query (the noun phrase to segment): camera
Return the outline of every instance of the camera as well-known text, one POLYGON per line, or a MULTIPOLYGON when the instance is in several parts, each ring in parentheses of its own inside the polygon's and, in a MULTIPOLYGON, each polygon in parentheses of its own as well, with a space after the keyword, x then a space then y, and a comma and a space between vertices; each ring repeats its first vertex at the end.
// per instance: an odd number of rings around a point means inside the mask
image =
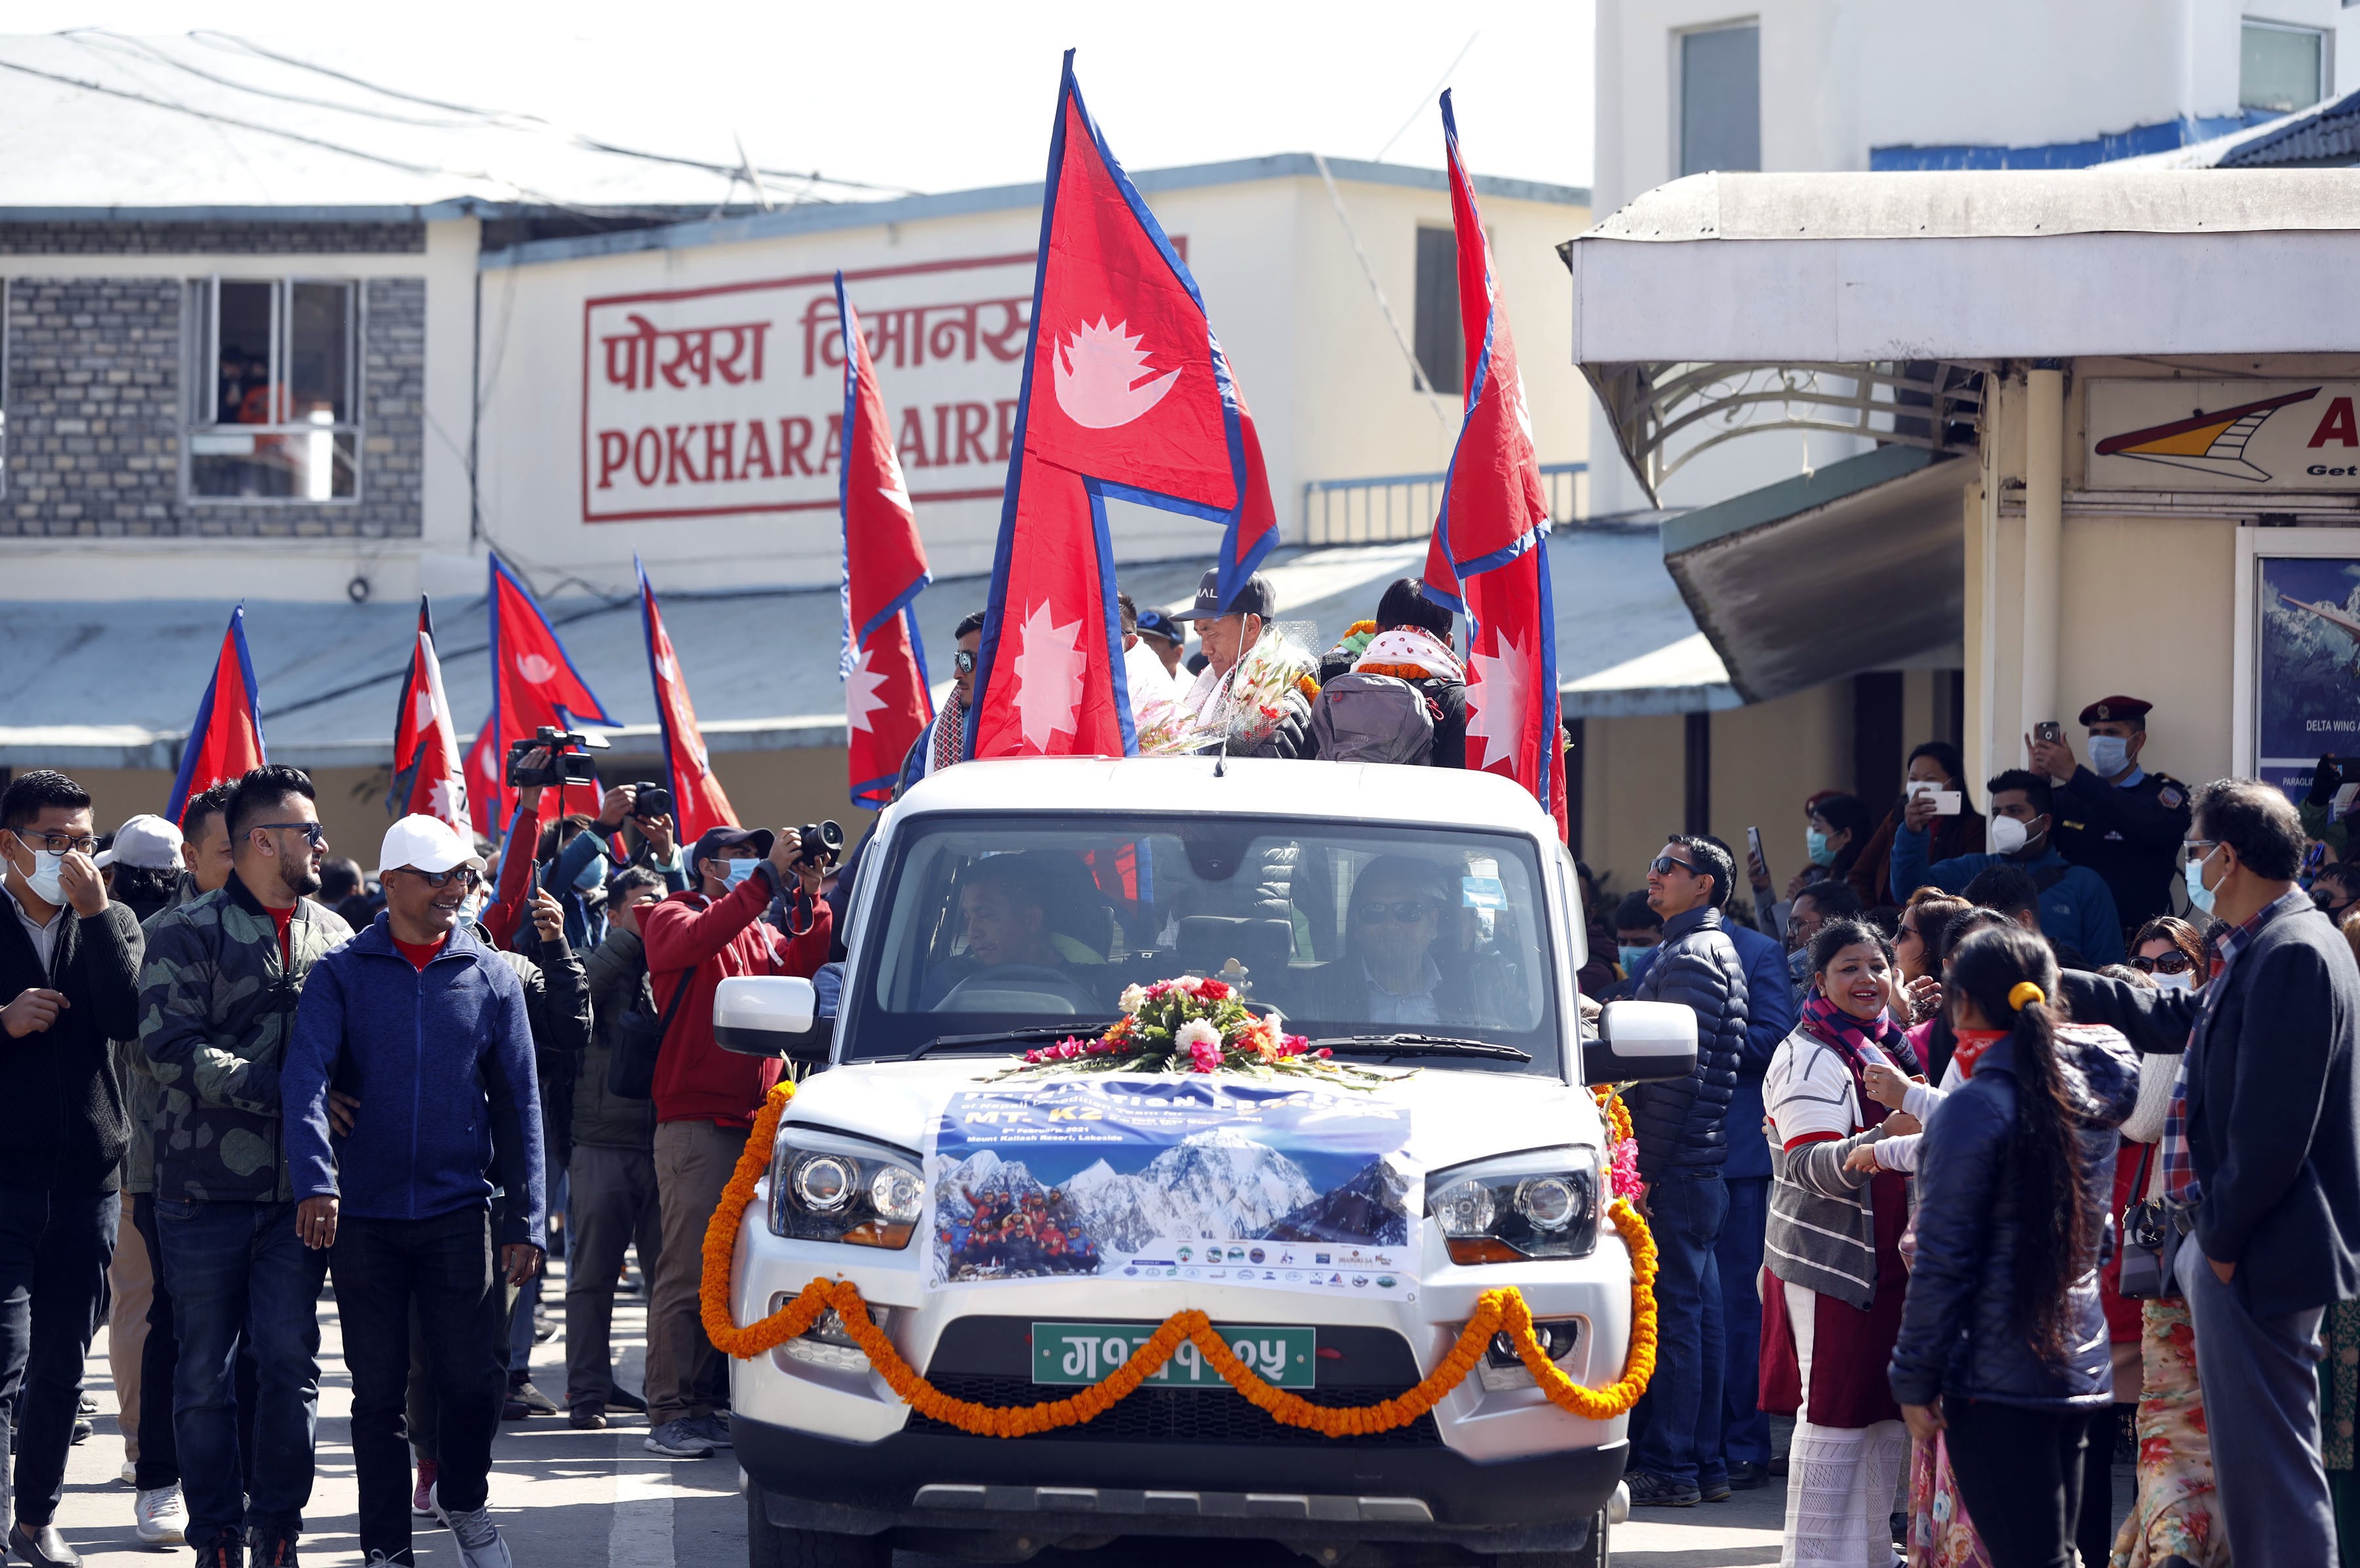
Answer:
POLYGON ((550 726, 541 726, 534 737, 511 743, 505 775, 507 786, 517 789, 595 783, 596 778, 595 759, 581 753, 593 743, 580 732, 562 732, 550 726), (536 750, 549 753, 545 760, 537 766, 527 760, 536 750))
POLYGON ((796 830, 800 846, 794 864, 831 864, 840 859, 846 838, 841 826, 833 820, 802 825, 796 830))
POLYGON ((670 789, 653 782, 642 782, 634 786, 632 813, 634 817, 645 819, 671 815, 673 811, 673 799, 670 789))

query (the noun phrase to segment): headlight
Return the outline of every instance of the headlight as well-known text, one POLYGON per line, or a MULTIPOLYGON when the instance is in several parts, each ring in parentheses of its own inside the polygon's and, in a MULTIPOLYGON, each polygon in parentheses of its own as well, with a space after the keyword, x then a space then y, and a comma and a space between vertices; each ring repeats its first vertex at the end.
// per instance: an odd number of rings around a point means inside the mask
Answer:
POLYGON ((791 1124, 781 1128, 773 1152, 770 1224, 774 1234, 792 1238, 896 1248, 909 1245, 923 1208, 923 1184, 915 1155, 869 1140, 791 1124))
POLYGON ((1428 1181, 1428 1214, 1444 1236, 1451 1261, 1463 1265, 1588 1256, 1596 1245, 1601 1167, 1599 1151, 1586 1147, 1534 1151, 1481 1161, 1436 1173, 1428 1181))

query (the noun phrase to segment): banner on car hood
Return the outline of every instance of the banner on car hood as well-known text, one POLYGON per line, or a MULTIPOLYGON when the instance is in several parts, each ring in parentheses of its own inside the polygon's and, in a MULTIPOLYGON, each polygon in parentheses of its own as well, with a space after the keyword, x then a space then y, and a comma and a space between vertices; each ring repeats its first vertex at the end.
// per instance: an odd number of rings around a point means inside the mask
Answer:
POLYGON ((930 1133, 927 1153, 926 1283, 929 1290, 1049 1279, 1163 1279, 1414 1301, 1424 1180, 1404 1151, 1411 1135, 1410 1109, 1367 1094, 1239 1083, 1193 1077, 1055 1079, 955 1092, 930 1133))

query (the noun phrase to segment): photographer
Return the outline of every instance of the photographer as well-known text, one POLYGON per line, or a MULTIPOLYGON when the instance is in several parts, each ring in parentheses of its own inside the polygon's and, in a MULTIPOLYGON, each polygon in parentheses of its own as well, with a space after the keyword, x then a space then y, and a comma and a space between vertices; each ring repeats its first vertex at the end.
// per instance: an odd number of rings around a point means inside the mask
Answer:
POLYGON ((817 895, 825 872, 825 854, 806 854, 798 832, 716 827, 700 836, 686 866, 695 885, 637 912, 655 1000, 664 1009, 680 1001, 658 1055, 653 1083, 656 1121, 654 1155, 662 1220, 661 1255, 649 1308, 647 1388, 651 1429, 647 1449, 670 1457, 703 1458, 730 1440, 707 1394, 722 1370, 699 1319, 702 1239, 757 1112, 781 1074, 780 1062, 724 1052, 713 1039, 714 996, 723 977, 751 975, 812 975, 828 957, 832 913, 817 895), (798 934, 785 940, 761 917, 775 893, 797 885, 804 920, 798 934))
POLYGON ((606 789, 596 818, 567 818, 556 824, 555 844, 545 835, 539 858, 551 863, 541 876, 542 885, 566 908, 568 940, 585 952, 604 938, 607 919, 607 886, 616 871, 628 867, 646 868, 661 877, 666 892, 683 891, 689 884, 675 839, 670 790, 655 783, 620 784, 606 789), (622 847, 617 838, 628 823, 638 845, 618 862, 616 856, 622 847), (594 831, 567 831, 570 822, 594 831))

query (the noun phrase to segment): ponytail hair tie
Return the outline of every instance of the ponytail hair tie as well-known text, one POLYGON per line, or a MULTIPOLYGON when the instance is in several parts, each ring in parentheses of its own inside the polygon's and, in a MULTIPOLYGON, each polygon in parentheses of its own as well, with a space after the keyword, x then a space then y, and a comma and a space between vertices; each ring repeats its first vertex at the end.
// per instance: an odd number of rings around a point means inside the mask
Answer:
POLYGON ((2045 1003, 2047 999, 2045 993, 2037 984, 2027 980, 2017 984, 2011 988, 2007 997, 2011 1008, 2020 1011, 2027 1007, 2038 1003, 2045 1003))

